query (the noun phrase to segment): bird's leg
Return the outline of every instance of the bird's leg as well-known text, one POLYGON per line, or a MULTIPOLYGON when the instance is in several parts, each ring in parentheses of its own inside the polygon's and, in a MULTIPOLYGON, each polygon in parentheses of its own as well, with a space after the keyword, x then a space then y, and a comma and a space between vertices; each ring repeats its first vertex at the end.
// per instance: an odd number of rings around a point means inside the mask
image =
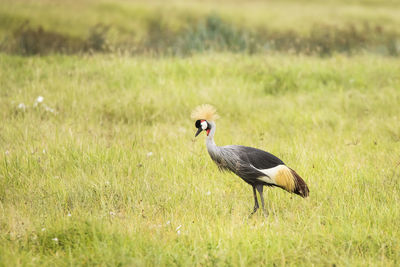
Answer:
POLYGON ((259 191, 262 207, 264 216, 267 217, 268 217, 268 213, 265 208, 263 194, 263 185, 258 185, 256 186, 258 193, 259 191))
POLYGON ((254 187, 253 185, 253 193, 255 202, 254 209, 249 216, 250 217, 258 210, 259 206, 257 198, 256 189, 255 185, 254 187))

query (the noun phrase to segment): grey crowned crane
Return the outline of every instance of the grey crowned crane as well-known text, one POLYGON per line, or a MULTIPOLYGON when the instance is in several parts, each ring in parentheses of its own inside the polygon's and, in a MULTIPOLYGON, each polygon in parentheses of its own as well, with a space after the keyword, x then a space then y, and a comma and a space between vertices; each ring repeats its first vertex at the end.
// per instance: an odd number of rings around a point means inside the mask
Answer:
POLYGON ((196 120, 195 127, 198 129, 195 135, 196 138, 202 131, 207 131, 206 144, 209 155, 221 171, 229 171, 234 173, 252 186, 255 203, 254 209, 250 215, 254 214, 258 210, 259 206, 257 198, 256 189, 259 193, 263 211, 265 216, 268 216, 264 205, 263 190, 263 186, 279 187, 291 193, 297 194, 304 198, 309 195, 309 190, 303 179, 292 169, 286 166, 282 160, 275 156, 267 152, 255 148, 237 145, 217 146, 214 141, 214 137, 216 130, 216 125, 215 121, 218 117, 215 108, 210 105, 206 104, 197 107, 191 114, 192 119, 196 120))

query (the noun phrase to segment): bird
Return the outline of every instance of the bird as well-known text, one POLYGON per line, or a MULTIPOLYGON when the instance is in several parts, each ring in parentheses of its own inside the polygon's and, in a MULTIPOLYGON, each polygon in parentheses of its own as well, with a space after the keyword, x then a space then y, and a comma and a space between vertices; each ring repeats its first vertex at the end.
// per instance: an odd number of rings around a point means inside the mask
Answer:
POLYGON ((206 134, 206 147, 211 158, 216 164, 220 171, 226 171, 234 173, 252 187, 255 205, 250 215, 251 217, 259 208, 256 190, 259 193, 264 216, 268 217, 264 202, 263 191, 264 186, 280 188, 290 193, 293 193, 305 198, 309 196, 309 189, 307 185, 297 172, 286 165, 282 160, 270 153, 256 148, 245 146, 237 145, 217 146, 214 140, 214 136, 216 132, 216 120, 219 118, 214 107, 208 104, 204 104, 195 108, 191 113, 191 117, 195 122, 195 126, 197 130, 195 137, 205 130, 206 134))

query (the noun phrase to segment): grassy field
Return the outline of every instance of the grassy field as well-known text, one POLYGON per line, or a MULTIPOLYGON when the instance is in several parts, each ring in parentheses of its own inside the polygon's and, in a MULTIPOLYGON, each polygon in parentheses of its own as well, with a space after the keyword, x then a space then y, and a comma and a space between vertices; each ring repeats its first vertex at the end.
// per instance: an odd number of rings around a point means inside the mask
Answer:
POLYGON ((227 54, 197 56, 185 59, 167 58, 159 59, 101 56, 83 58, 64 56, 29 58, 1 55, 1 95, 0 236, 0 262, 5 266, 24 264, 77 265, 81 264, 186 265, 249 265, 253 264, 326 265, 398 265, 400 232, 397 226, 400 216, 398 207, 400 188, 400 126, 399 122, 400 82, 398 60, 373 57, 336 57, 327 59, 286 56, 251 57, 227 54), (239 144, 255 146, 276 154, 303 176, 309 185, 311 193, 308 199, 292 196, 279 189, 267 189, 265 193, 270 216, 266 221, 261 214, 247 220, 253 204, 251 188, 234 175, 219 173, 206 152, 203 136, 194 139, 194 123, 189 119, 191 110, 200 103, 212 103, 218 108, 221 118, 218 122, 216 141, 218 145, 239 144), (35 107, 37 96, 43 96, 44 100, 35 107))
POLYGON ((136 55, 147 54, 188 55, 209 50, 254 53, 275 51, 305 54, 330 55, 338 51, 353 54, 365 50, 374 54, 400 56, 400 9, 396 0, 321 0, 307 1, 303 0, 244 1, 229 0, 217 1, 167 1, 87 0, 55 1, 3 0, 0 3, 0 51, 22 54, 47 54, 52 52, 75 53, 82 51, 112 52, 121 51, 136 55))
MULTIPOLYGON (((255 265, 326 266, 398 266, 400 262, 400 143, 400 62, 397 56, 386 56, 361 50, 352 55, 336 52, 326 56, 278 51, 255 53, 210 50, 184 57, 126 53, 112 50, 99 53, 51 53, 47 55, 23 56, 14 52, 0 51, 0 266, 92 266, 251 266, 255 265), (221 118, 217 121, 216 144, 221 145, 238 144, 257 147, 275 154, 302 176, 310 187, 310 198, 303 199, 277 188, 266 188, 264 195, 270 216, 266 220, 260 212, 248 219, 254 204, 251 187, 232 174, 219 172, 207 153, 203 134, 194 139, 195 128, 189 114, 198 104, 209 103, 216 107, 221 118)), ((262 3, 256 1, 240 5, 233 1, 219 1, 223 8, 211 2, 173 2, 168 20, 183 28, 183 21, 174 20, 184 14, 197 20, 213 12, 232 25, 268 25, 276 14, 292 13, 292 22, 276 15, 281 20, 269 26, 278 31, 292 30, 305 35, 318 21, 312 14, 324 14, 322 22, 345 25, 347 19, 360 26, 364 20, 386 22, 385 27, 397 32, 399 9, 393 1, 327 1, 286 1, 262 3), (269 10, 264 18, 262 9, 269 10), (251 10, 259 10, 251 17, 251 10), (296 12, 300 6, 305 12, 296 12)), ((103 17, 113 26, 106 40, 122 42, 132 37, 123 27, 140 35, 141 23, 156 16, 166 7, 162 2, 92 1, 55 3, 46 0, 14 2, 3 0, 0 6, 0 36, 10 36, 21 21, 29 17, 31 25, 78 38, 86 38, 87 31, 103 17)))
POLYGON ((245 1, 234 0, 204 1, 198 1, 194 0, 184 1, 175 0, 166 2, 154 0, 146 1, 131 1, 123 0, 109 1, 105 0, 59 1, 44 0, 36 1, 22 0, 18 1, 8 0, 2 0, 0 7, 0 36, 28 20, 34 26, 43 26, 47 29, 71 35, 75 37, 85 37, 90 27, 99 24, 111 25, 115 34, 114 39, 131 38, 133 33, 138 39, 147 34, 147 23, 159 19, 168 27, 175 30, 186 26, 187 20, 197 20, 211 13, 218 13, 223 18, 237 25, 246 25, 254 27, 265 26, 280 31, 284 29, 306 34, 314 24, 327 24, 341 26, 349 23, 361 26, 366 23, 384 26, 397 31, 400 22, 398 0, 279 0, 259 1, 255 0, 245 1))

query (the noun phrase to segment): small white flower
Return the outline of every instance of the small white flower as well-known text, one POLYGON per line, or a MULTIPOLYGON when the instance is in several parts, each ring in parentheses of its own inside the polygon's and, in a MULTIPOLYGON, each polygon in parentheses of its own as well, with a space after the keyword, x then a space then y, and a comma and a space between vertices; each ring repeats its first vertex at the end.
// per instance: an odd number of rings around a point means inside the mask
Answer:
POLYGON ((44 148, 42 152, 43 152, 44 155, 46 152, 46 150, 44 148))
POLYGON ((66 215, 69 217, 73 216, 69 213, 66 215))
POLYGON ((179 230, 178 229, 177 234, 180 235, 181 231, 179 230))
POLYGON ((52 239, 53 241, 58 242, 58 238, 56 237, 52 239))
POLYGON ((38 96, 36 100, 36 103, 42 103, 44 99, 44 97, 40 96, 38 96))
POLYGON ((42 96, 38 96, 35 101, 33 106, 36 107, 43 102, 44 98, 42 96))
POLYGON ((10 154, 9 150, 6 150, 5 153, 5 155, 9 155, 10 154))
POLYGON ((169 219, 166 223, 168 225, 171 223, 169 219))
POLYGON ((54 109, 49 107, 46 105, 45 106, 45 110, 48 112, 55 113, 55 110, 54 109))
POLYGON ((109 213, 111 216, 115 216, 115 212, 111 212, 113 211, 109 212, 109 213))
POLYGON ((46 228, 42 228, 41 230, 42 232, 46 230, 46 228))
POLYGON ((105 184, 108 185, 111 183, 109 181, 105 181, 105 184))
POLYGON ((18 109, 21 109, 25 111, 26 107, 24 103, 20 103, 18 106, 18 109))
POLYGON ((151 157, 153 154, 153 152, 148 152, 147 155, 147 157, 151 157))
POLYGON ((212 192, 208 191, 206 193, 207 196, 211 195, 211 193, 212 192))

